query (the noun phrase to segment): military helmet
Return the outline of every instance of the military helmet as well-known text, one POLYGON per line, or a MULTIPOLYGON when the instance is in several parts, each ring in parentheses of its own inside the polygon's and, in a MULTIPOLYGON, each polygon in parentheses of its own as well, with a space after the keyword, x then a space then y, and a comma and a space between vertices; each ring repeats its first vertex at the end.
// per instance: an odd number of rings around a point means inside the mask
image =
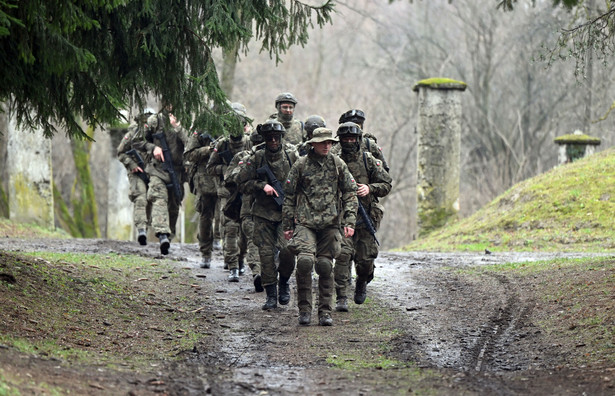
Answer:
POLYGON ((236 114, 243 117, 247 117, 247 112, 246 107, 242 104, 238 102, 232 102, 230 105, 233 110, 234 110, 236 114))
POLYGON ((152 109, 154 108, 148 107, 143 110, 142 114, 156 114, 156 111, 152 109))
POLYGON ((250 135, 250 141, 251 141, 253 145, 257 145, 265 141, 262 135, 256 131, 253 131, 250 135))
POLYGON ((326 127, 326 123, 323 117, 322 117, 318 115, 310 115, 305 121, 304 126, 309 135, 310 134, 317 128, 320 127, 326 127))
POLYGON ((277 107, 279 103, 291 103, 295 105, 297 104, 297 101, 295 97, 292 93, 288 92, 286 92, 278 94, 275 100, 275 106, 277 107))
POLYGON ((257 124, 257 131, 261 136, 265 136, 266 134, 278 132, 283 136, 285 135, 286 131, 283 125, 278 121, 274 119, 270 119, 261 124, 257 124))
POLYGON ((362 135, 362 131, 360 127, 356 123, 352 122, 344 122, 338 127, 337 134, 338 137, 345 136, 354 136, 360 139, 362 135))
POLYGON ((339 123, 342 124, 346 122, 353 122, 357 124, 362 124, 365 120, 365 114, 362 110, 356 109, 351 109, 341 115, 339 119, 339 123))

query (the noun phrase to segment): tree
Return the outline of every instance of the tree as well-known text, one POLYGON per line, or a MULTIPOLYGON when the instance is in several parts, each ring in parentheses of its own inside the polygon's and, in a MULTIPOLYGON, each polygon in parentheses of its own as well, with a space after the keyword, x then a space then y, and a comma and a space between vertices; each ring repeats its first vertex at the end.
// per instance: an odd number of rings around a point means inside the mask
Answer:
POLYGON ((261 40, 261 51, 267 51, 278 63, 281 55, 292 45, 307 43, 309 29, 330 22, 334 6, 333 0, 327 0, 319 6, 308 5, 297 0, 181 0, 163 1, 141 0, 71 1, 51 2, 43 0, 0 0, 0 98, 22 126, 33 128, 41 127, 47 137, 52 137, 60 126, 72 138, 91 139, 82 129, 80 119, 93 126, 111 123, 120 117, 119 110, 132 106, 143 108, 147 95, 154 94, 164 105, 172 104, 176 115, 181 119, 195 120, 195 127, 206 128, 216 135, 223 132, 224 114, 227 109, 225 92, 221 89, 211 51, 217 47, 227 52, 238 45, 246 51, 250 38, 261 40))

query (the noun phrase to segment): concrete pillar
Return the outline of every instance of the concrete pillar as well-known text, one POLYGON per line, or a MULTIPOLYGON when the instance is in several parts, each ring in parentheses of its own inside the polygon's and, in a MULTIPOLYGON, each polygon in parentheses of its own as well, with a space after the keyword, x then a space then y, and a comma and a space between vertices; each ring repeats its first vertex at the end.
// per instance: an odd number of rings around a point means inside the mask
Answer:
POLYGON ((595 151, 595 147, 601 144, 601 139, 589 136, 578 130, 577 130, 572 134, 568 134, 555 138, 554 141, 559 146, 558 157, 558 164, 560 165, 572 162, 578 159, 592 155, 595 151))
POLYGON ((27 130, 18 128, 16 121, 13 117, 9 117, 7 132, 7 155, 8 193, 9 219, 18 223, 33 223, 49 229, 54 229, 54 210, 52 164, 51 151, 51 140, 44 137, 42 130, 27 130))
POLYGON ((118 240, 135 240, 135 232, 133 229, 133 205, 129 198, 129 191, 130 187, 127 175, 127 171, 123 164, 118 160, 116 155, 118 145, 125 134, 128 130, 121 128, 109 130, 111 148, 109 151, 111 157, 109 161, 108 184, 108 196, 106 238, 118 240))
POLYGON ((412 89, 418 93, 418 115, 417 130, 418 134, 417 167, 417 207, 419 236, 423 236, 434 230, 443 226, 449 221, 457 218, 459 209, 461 114, 462 116, 461 93, 467 88, 465 83, 449 79, 439 78, 434 78, 420 81, 412 89))

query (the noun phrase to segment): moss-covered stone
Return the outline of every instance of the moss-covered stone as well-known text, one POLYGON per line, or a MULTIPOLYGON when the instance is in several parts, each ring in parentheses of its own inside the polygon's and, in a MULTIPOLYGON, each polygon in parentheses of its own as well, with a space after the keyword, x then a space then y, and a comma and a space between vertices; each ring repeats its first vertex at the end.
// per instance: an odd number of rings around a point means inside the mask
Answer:
POLYGON ((557 144, 569 144, 590 145, 600 145, 602 139, 583 134, 572 133, 555 138, 554 141, 557 144))
POLYGON ((448 78, 428 78, 430 79, 425 79, 418 82, 413 86, 413 91, 417 92, 420 87, 426 87, 434 89, 447 89, 464 90, 467 88, 467 84, 464 82, 455 80, 448 78))

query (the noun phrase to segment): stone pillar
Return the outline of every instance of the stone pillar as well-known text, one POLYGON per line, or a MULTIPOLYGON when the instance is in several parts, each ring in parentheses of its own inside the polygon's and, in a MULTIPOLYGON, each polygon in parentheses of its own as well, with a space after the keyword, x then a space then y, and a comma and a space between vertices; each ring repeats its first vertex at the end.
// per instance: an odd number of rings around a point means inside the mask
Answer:
POLYGON ((135 233, 133 229, 133 205, 129 198, 129 191, 130 187, 127 175, 127 171, 123 164, 118 160, 116 155, 118 146, 121 140, 127 131, 125 128, 109 129, 111 147, 110 154, 108 180, 108 196, 106 238, 118 240, 135 240, 135 233))
POLYGON ((417 130, 418 134, 417 167, 417 207, 419 236, 423 236, 444 225, 449 221, 457 218, 459 209, 461 112, 461 93, 467 88, 465 83, 449 79, 436 78, 419 81, 412 89, 418 93, 418 115, 417 130))
POLYGON ((559 165, 572 162, 578 159, 586 157, 593 154, 595 151, 595 147, 601 144, 601 139, 589 136, 578 130, 575 130, 573 134, 569 134, 558 137, 554 139, 554 142, 559 145, 558 160, 559 165))
POLYGON ((54 209, 51 146, 51 140, 44 137, 42 130, 26 130, 18 128, 16 121, 13 117, 9 117, 7 131, 7 153, 8 195, 9 219, 18 223, 33 223, 49 229, 54 229, 54 209))

